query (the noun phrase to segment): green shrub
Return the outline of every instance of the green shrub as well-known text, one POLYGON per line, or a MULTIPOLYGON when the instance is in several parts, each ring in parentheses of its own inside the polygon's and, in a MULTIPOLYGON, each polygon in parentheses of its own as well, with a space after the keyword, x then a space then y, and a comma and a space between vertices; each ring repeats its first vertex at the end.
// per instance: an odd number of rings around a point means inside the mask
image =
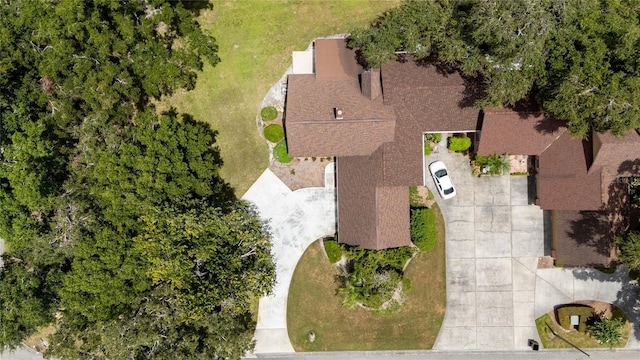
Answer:
POLYGON ((411 212, 410 226, 411 238, 415 246, 422 251, 427 252, 431 251, 437 246, 437 235, 436 216, 432 209, 423 208, 421 209, 412 209, 411 212))
POLYGON ((614 345, 618 344, 622 336, 622 329, 625 322, 620 318, 608 318, 597 316, 594 322, 587 326, 588 332, 601 343, 604 344, 614 345))
POLYGON ((276 108, 272 106, 268 106, 261 109, 261 117, 263 121, 271 121, 277 118, 278 114, 278 112, 276 108))
POLYGON ((442 134, 440 133, 428 133, 424 135, 425 139, 425 142, 430 142, 439 143, 442 139, 442 134))
POLYGON ((324 241, 324 248, 329 260, 331 263, 335 263, 339 261, 342 257, 342 249, 338 243, 338 242, 332 239, 324 241))
POLYGON ((271 142, 276 143, 280 141, 284 138, 284 130, 282 126, 277 124, 272 124, 264 128, 264 135, 267 140, 271 142))
POLYGON ((281 163, 288 163, 292 161, 293 159, 292 157, 288 155, 288 150, 286 144, 286 142, 280 142, 274 147, 273 152, 274 158, 281 163))
POLYGON ((340 285, 338 291, 343 297, 343 305, 350 308, 362 305, 374 311, 379 315, 389 314, 390 311, 396 311, 400 309, 400 305, 392 301, 393 294, 401 284, 403 289, 409 288, 408 280, 403 280, 403 268, 416 251, 411 247, 405 247, 381 250, 372 250, 342 245, 343 253, 348 258, 351 265, 342 269, 342 273, 338 277, 340 285))
POLYGON ((452 137, 450 138, 449 139, 449 149, 456 152, 463 152, 468 150, 471 146, 471 139, 468 137, 452 137))
POLYGON ((556 309, 556 313, 557 321, 562 327, 569 330, 573 328, 570 323, 570 315, 576 315, 580 316, 580 322, 578 326, 578 331, 582 332, 586 331, 587 320, 593 317, 593 310, 590 306, 578 304, 571 304, 562 306, 556 309))

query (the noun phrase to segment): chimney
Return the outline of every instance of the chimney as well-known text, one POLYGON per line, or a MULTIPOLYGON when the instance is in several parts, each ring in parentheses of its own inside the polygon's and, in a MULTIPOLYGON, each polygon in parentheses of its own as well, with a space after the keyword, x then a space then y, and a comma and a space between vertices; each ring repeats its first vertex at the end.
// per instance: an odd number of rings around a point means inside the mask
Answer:
POLYGON ((361 91, 364 96, 372 100, 376 98, 382 94, 380 75, 379 69, 370 69, 361 74, 361 91))
POLYGON ((334 108, 334 113, 336 120, 342 120, 344 119, 343 114, 343 110, 339 108, 334 108))

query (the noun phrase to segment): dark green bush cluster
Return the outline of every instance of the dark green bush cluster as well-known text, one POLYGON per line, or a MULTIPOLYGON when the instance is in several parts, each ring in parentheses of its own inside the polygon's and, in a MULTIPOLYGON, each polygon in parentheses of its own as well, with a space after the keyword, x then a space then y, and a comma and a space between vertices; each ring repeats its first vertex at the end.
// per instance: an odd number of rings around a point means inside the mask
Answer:
POLYGON ((278 114, 278 112, 276 108, 272 106, 268 106, 261 109, 261 117, 263 121, 271 121, 277 118, 278 114))
POLYGON ((339 261, 342 257, 342 249, 336 240, 332 239, 324 241, 324 248, 329 260, 331 263, 335 263, 339 261))
POLYGON ((287 146, 285 141, 279 143, 274 147, 273 152, 274 158, 281 163, 288 163, 292 161, 293 159, 290 155, 289 157, 287 146))
POLYGON ((463 152, 468 150, 471 146, 471 139, 468 137, 452 137, 450 138, 449 139, 449 149, 456 152, 463 152))
POLYGON ((401 304, 391 298, 398 287, 402 286, 403 291, 408 291, 410 284, 408 279, 403 280, 403 268, 416 251, 411 247, 405 247, 382 250, 369 250, 358 247, 343 246, 343 252, 349 260, 348 264, 339 276, 340 284, 338 291, 344 296, 343 304, 350 308, 361 305, 375 311, 379 314, 387 314, 392 310, 399 310, 401 304))
POLYGON ((284 138, 284 130, 282 126, 277 124, 272 124, 264 128, 264 135, 267 140, 271 142, 276 143, 280 141, 284 138))
POLYGON ((416 247, 422 251, 427 252, 431 251, 437 246, 437 235, 436 216, 432 209, 424 208, 411 209, 410 229, 412 241, 416 247))

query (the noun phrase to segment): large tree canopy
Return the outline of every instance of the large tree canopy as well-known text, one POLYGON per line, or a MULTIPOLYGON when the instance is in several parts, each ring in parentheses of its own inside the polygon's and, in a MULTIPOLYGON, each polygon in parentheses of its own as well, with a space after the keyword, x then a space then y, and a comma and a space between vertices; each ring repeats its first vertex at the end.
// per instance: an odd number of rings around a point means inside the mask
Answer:
POLYGON ((516 0, 512 1, 492 0, 440 0, 426 1, 408 0, 397 8, 382 15, 368 29, 357 29, 352 32, 350 45, 361 49, 363 57, 370 66, 377 67, 395 58, 394 51, 404 51, 420 58, 437 56, 440 60, 459 67, 467 75, 481 73, 486 80, 486 96, 478 102, 479 106, 513 105, 533 90, 543 109, 561 119, 567 120, 570 131, 576 136, 588 136, 590 131, 611 131, 615 134, 622 134, 630 129, 640 127, 640 98, 636 95, 640 90, 640 0, 609 1, 591 0, 516 0))
POLYGON ((236 199, 230 186, 218 175, 223 162, 215 145, 216 132, 206 124, 173 110, 159 115, 152 102, 179 89, 192 89, 205 60, 214 66, 218 62, 216 41, 201 30, 192 13, 179 3, 160 0, 110 1, 59 0, 55 1, 19 0, 0 4, 0 235, 5 241, 4 268, 0 273, 0 345, 15 346, 42 326, 54 326, 45 355, 67 358, 156 359, 197 358, 240 358, 252 345, 254 322, 250 309, 257 297, 269 292, 275 278, 267 231, 252 209, 236 199))

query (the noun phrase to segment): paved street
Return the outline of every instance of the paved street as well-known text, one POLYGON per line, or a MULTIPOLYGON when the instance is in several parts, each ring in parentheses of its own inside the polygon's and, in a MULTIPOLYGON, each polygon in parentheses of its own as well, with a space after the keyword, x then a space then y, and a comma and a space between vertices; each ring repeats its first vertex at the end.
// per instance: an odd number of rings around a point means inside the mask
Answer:
POLYGON ((588 356, 576 350, 549 350, 533 351, 529 349, 528 351, 442 351, 435 350, 431 351, 397 351, 391 352, 387 351, 375 352, 338 352, 316 353, 276 354, 271 355, 265 354, 258 355, 257 359, 284 360, 296 359, 319 360, 394 360, 398 359, 405 360, 458 360, 462 359, 485 360, 607 360, 636 360, 640 358, 640 351, 620 350, 593 350, 587 351, 588 356))

